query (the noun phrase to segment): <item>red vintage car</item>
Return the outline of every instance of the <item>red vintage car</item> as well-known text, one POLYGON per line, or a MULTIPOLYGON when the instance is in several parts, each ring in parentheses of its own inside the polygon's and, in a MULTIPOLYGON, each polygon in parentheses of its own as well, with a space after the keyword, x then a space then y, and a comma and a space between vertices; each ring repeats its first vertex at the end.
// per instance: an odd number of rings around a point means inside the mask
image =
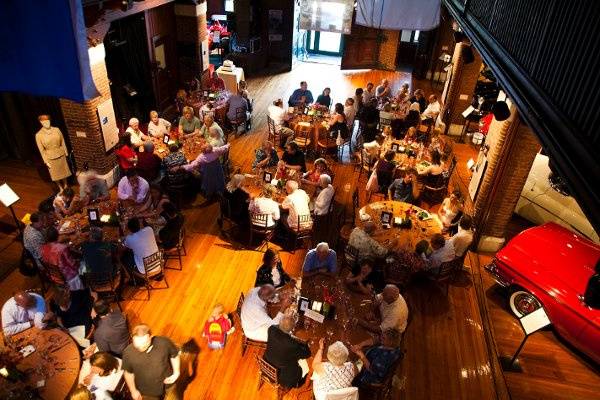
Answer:
POLYGON ((497 253, 494 261, 485 268, 501 286, 508 288, 510 292, 509 305, 515 316, 521 317, 543 306, 557 333, 600 364, 600 309, 594 309, 586 304, 584 296, 588 282, 600 258, 600 246, 554 223, 548 223, 524 231, 515 237, 497 253))

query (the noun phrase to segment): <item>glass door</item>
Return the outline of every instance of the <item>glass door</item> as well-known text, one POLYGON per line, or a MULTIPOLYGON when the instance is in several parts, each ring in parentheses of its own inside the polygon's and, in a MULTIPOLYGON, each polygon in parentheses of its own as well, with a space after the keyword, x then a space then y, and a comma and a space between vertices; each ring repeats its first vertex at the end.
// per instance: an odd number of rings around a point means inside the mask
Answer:
POLYGON ((306 47, 309 54, 310 53, 323 54, 335 56, 341 56, 342 44, 342 34, 333 32, 311 31, 307 31, 306 47))

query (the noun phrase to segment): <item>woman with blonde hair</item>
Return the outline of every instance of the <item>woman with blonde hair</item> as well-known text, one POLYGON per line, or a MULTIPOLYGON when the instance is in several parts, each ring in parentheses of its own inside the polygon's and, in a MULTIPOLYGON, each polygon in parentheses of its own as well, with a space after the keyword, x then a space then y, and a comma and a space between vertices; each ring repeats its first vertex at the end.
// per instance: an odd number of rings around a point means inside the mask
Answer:
POLYGON ((147 130, 149 135, 153 137, 161 138, 165 135, 169 134, 171 127, 171 123, 161 117, 160 119, 157 111, 151 110, 149 116, 150 114, 150 121, 148 124, 148 128, 147 130))
POLYGON ((202 124, 198 117, 194 116, 194 109, 188 105, 183 108, 182 116, 179 120, 179 135, 183 137, 194 135, 198 135, 200 131, 202 124))
POLYGON ((330 345, 327 350, 327 361, 323 361, 324 339, 320 339, 319 348, 313 360, 312 367, 314 371, 313 378, 313 389, 316 400, 326 399, 327 393, 352 386, 352 381, 357 372, 357 368, 352 362, 348 361, 349 352, 345 345, 341 342, 337 341, 330 345))
POLYGON ((250 213, 255 215, 262 214, 267 214, 267 227, 273 227, 280 218, 280 209, 279 204, 272 199, 275 195, 276 189, 273 185, 267 184, 264 186, 260 196, 255 198, 250 201, 249 208, 250 213))
POLYGON ((78 385, 69 395, 68 400, 95 400, 95 395, 90 392, 86 386, 82 385, 78 385))

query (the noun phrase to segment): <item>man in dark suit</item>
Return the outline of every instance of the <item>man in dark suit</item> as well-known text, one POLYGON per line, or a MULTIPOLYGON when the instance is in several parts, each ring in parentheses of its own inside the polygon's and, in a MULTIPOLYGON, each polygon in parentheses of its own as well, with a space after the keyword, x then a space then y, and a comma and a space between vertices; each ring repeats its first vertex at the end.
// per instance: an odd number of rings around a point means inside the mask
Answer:
POLYGON ((303 385, 308 371, 308 366, 305 360, 311 355, 310 350, 307 344, 292 336, 291 332, 296 322, 293 317, 287 315, 283 317, 278 326, 270 326, 268 330, 268 335, 267 348, 263 359, 278 369, 278 377, 280 385, 289 388, 299 387, 303 385), (306 368, 301 368, 299 362, 305 365, 306 368))

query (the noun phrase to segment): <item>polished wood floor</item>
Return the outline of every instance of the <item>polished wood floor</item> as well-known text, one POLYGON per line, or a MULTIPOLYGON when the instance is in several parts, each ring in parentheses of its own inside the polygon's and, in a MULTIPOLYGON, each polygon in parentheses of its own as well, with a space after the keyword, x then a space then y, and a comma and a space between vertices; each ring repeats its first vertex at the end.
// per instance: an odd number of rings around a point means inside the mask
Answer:
MULTIPOLYGON (((201 329, 214 304, 221 301, 228 310, 233 310, 240 294, 252 286, 262 253, 242 248, 242 244, 220 238, 216 221, 217 205, 197 205, 185 209, 188 255, 184 260, 183 271, 168 270, 169 289, 153 291, 150 301, 132 300, 123 302, 125 312, 132 323, 143 321, 153 327, 155 333, 168 336, 180 344, 193 338, 201 347, 196 376, 185 390, 185 399, 196 400, 265 399, 274 398, 274 391, 266 385, 257 392, 257 368, 252 350, 240 357, 240 335, 235 333, 223 351, 209 351, 201 337, 201 329)), ((447 298, 437 286, 424 282, 416 282, 405 293, 412 315, 405 342, 407 353, 398 374, 399 384, 394 393, 394 399, 507 399, 504 377, 497 368, 493 336, 486 317, 482 319, 481 291, 475 284, 481 280, 478 269, 468 270, 450 287, 447 298)), ((325 86, 331 87, 334 101, 342 101, 353 93, 355 87, 364 86, 367 81, 377 82, 384 77, 390 79, 396 88, 411 77, 407 74, 379 71, 339 72, 339 67, 301 62, 292 72, 268 77, 250 79, 249 88, 255 103, 253 131, 233 141, 231 156, 233 163, 243 171, 249 170, 254 150, 266 136, 266 107, 277 97, 287 98, 301 80, 307 80, 315 95, 325 86)), ((51 186, 40 181, 35 170, 16 162, 1 162, 0 173, 23 198, 16 210, 19 217, 34 208, 51 191, 51 186)), ((363 189, 365 182, 364 175, 359 182, 351 166, 337 164, 335 168, 337 189, 336 202, 341 206, 349 203, 351 190, 358 185, 363 189), (342 187, 349 182, 350 188, 342 187)), ((0 284, 0 301, 4 302, 15 289, 36 286, 35 280, 23 278, 18 272, 11 272, 0 284)), ((460 161, 453 184, 463 188, 469 176, 464 164, 475 152, 469 145, 456 145, 456 152, 460 161)), ((12 242, 12 234, 0 233, 2 249, 1 265, 14 266, 21 246, 12 242)), ((299 274, 305 251, 298 250, 294 253, 282 252, 282 260, 286 271, 293 275, 299 274)), ((579 377, 590 379, 578 366, 564 384, 575 384, 579 377)), ((293 393, 289 398, 310 399, 310 393, 307 387, 293 393)), ((509 386, 529 385, 526 378, 517 377, 519 384, 508 378, 509 386)), ((467 259, 467 265, 479 265, 478 257, 472 253, 467 259)), ((427 82, 413 82, 413 86, 432 91, 427 82)), ((6 210, 1 210, 0 221, 10 223, 6 210)), ((560 362, 556 364, 557 373, 562 373, 560 362)), ((361 205, 366 200, 361 192, 361 205)))

